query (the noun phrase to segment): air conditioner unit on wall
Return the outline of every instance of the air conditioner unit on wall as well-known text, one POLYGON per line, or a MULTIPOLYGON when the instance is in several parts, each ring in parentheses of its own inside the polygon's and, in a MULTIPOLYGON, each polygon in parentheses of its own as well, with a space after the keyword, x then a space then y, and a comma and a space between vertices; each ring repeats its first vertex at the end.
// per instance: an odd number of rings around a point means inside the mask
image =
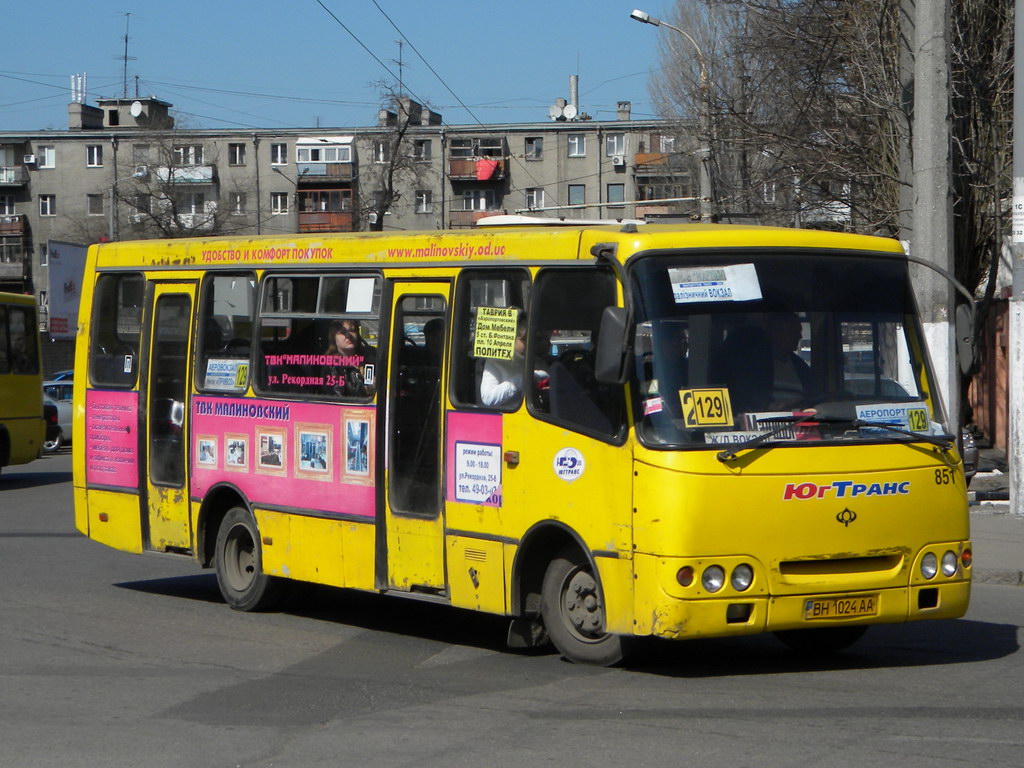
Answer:
POLYGON ((622 155, 614 155, 611 160, 613 166, 625 166, 625 157, 622 155))
POLYGON ((36 164, 36 156, 33 154, 27 154, 23 156, 23 164, 27 165, 36 164))

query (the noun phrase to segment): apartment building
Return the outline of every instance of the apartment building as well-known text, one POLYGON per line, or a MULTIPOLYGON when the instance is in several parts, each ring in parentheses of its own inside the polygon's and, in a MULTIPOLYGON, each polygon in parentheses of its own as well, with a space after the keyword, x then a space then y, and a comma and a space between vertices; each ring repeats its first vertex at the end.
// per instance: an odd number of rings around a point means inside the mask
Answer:
POLYGON ((557 120, 528 124, 445 125, 439 114, 406 99, 380 113, 376 126, 323 129, 191 129, 175 126, 167 101, 148 99, 100 99, 95 106, 71 103, 67 130, 0 133, 0 289, 32 291, 44 295, 47 288, 46 245, 50 240, 86 244, 108 240, 216 234, 308 233, 325 231, 416 230, 468 227, 489 214, 533 211, 548 216, 574 218, 696 218, 698 209, 694 147, 681 147, 670 123, 659 120, 633 120, 628 102, 620 102, 616 120, 557 120))

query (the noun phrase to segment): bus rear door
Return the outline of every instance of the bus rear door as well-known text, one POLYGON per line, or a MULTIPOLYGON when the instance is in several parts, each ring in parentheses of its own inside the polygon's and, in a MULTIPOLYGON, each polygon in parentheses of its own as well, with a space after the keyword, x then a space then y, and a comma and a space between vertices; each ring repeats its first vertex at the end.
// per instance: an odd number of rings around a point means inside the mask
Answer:
POLYGON ((395 283, 391 317, 388 401, 387 410, 386 518, 387 586, 398 590, 440 594, 445 592, 444 529, 442 494, 442 404, 445 377, 442 365, 447 307, 451 286, 446 282, 395 283))
POLYGON ((144 398, 146 405, 145 426, 148 466, 144 482, 147 501, 148 547, 157 551, 186 550, 191 548, 187 448, 188 410, 187 397, 191 366, 190 329, 196 292, 196 283, 157 283, 150 297, 147 316, 150 322, 146 332, 149 343, 149 359, 144 398))

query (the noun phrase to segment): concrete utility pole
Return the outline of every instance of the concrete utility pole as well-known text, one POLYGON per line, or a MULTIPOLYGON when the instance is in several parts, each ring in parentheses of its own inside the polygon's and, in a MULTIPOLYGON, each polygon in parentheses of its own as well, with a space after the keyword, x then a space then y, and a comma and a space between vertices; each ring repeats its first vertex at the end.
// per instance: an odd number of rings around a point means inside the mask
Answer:
POLYGON ((1008 409, 1009 431, 1007 448, 1010 486, 1010 514, 1016 517, 1024 517, 1024 491, 1021 487, 1021 479, 1024 474, 1024 41, 1024 0, 1016 0, 1014 38, 1017 43, 1014 50, 1013 157, 1013 190, 1011 246, 1013 257, 1012 293, 1009 303, 1009 363, 1008 380, 1009 400, 1008 409))
MULTIPOLYGON (((949 0, 914 3, 914 53, 913 170, 914 207, 911 253, 954 274, 952 196, 952 165, 949 38, 950 18, 949 0)), ((960 375, 956 359, 954 319, 954 289, 945 279, 931 270, 918 268, 913 272, 915 288, 932 359, 951 425, 959 430, 960 418, 960 375)))

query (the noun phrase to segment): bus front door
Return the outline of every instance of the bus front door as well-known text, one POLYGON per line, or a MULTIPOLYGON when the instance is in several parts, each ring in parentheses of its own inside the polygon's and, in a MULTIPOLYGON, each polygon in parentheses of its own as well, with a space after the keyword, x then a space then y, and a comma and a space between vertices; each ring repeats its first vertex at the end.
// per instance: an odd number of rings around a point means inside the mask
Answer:
POLYGON ((441 595, 445 593, 444 534, 442 468, 444 379, 443 358, 446 312, 450 289, 448 282, 395 283, 391 316, 388 400, 387 406, 386 517, 387 586, 397 590, 441 595))
POLYGON ((188 550, 191 546, 187 454, 189 373, 191 369, 189 338, 196 287, 193 283, 156 284, 149 301, 147 337, 149 353, 144 397, 147 456, 144 484, 147 501, 147 548, 158 551, 188 550))

